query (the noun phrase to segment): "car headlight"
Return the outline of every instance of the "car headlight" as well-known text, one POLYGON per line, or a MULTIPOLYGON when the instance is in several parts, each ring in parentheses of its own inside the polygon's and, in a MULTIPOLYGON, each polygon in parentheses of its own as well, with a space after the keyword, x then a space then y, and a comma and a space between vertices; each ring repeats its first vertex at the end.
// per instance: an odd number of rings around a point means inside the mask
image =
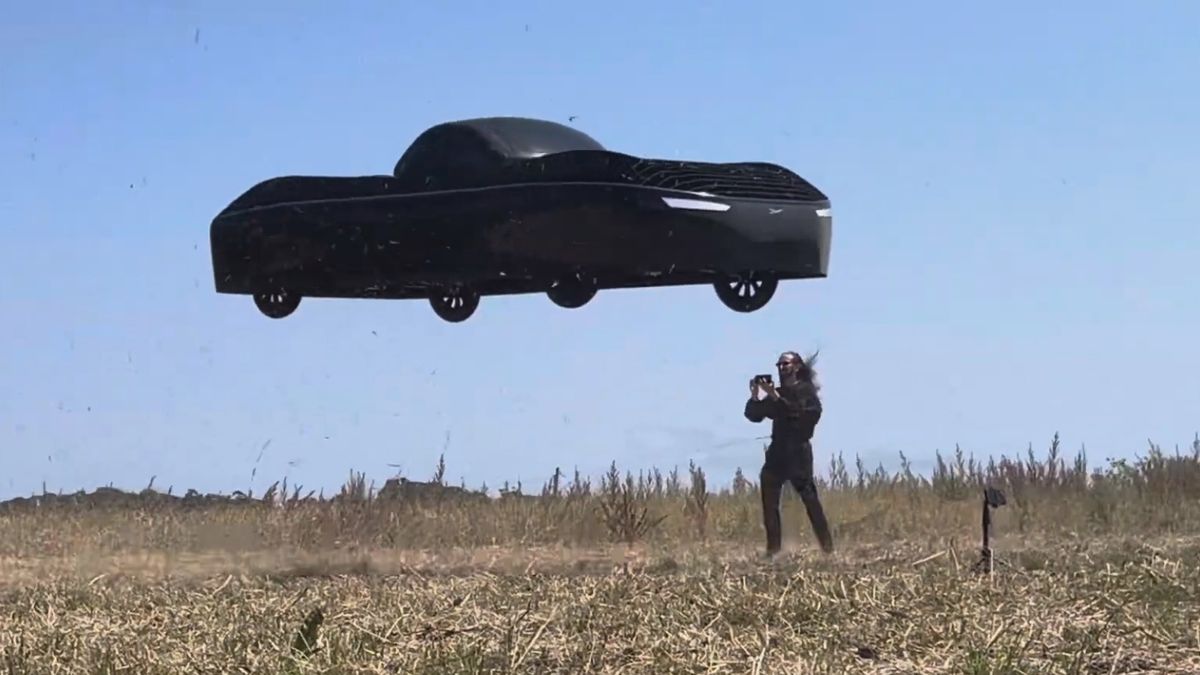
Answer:
POLYGON ((710 211, 727 211, 731 208, 730 205, 721 203, 695 199, 667 197, 662 197, 664 203, 671 208, 710 211))

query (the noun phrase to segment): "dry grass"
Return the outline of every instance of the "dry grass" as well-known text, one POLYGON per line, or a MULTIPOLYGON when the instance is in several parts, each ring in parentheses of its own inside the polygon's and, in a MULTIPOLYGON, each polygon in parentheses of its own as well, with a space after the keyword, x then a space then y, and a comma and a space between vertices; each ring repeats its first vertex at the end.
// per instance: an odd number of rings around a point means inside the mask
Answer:
POLYGON ((304 500, 294 488, 255 499, 165 502, 161 496, 107 496, 0 508, 0 673, 345 672, 458 673, 478 672, 1047 673, 1200 672, 1200 572, 1200 441, 1185 455, 1169 456, 1154 448, 1136 463, 1089 470, 1081 456, 1063 463, 1055 439, 1047 458, 977 464, 959 455, 927 479, 906 472, 847 472, 836 460, 821 484, 839 551, 828 558, 817 553, 797 499, 785 499, 789 554, 772 562, 758 559, 762 538, 755 486, 739 475, 731 488, 711 493, 701 470, 692 466, 686 482, 675 475, 622 476, 615 468, 594 487, 580 477, 565 483, 557 472, 537 497, 474 498, 460 493, 379 497, 355 474, 337 498, 304 500), (986 483, 1005 489, 1010 504, 996 512, 996 553, 1004 562, 990 578, 969 572, 978 552, 979 488, 986 483))

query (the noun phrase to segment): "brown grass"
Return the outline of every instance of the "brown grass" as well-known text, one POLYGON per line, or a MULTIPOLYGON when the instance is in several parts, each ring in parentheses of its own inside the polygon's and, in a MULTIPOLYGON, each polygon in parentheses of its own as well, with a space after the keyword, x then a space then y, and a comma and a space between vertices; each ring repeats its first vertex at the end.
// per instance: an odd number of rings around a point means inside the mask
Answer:
POLYGON ((925 478, 908 471, 848 471, 837 458, 820 483, 839 551, 828 558, 817 552, 797 498, 784 498, 787 556, 764 562, 756 486, 739 473, 732 486, 712 492, 701 469, 633 476, 613 468, 594 485, 579 475, 568 481, 557 471, 535 497, 513 489, 491 500, 415 486, 378 495, 357 473, 335 497, 303 499, 301 489, 283 487, 259 498, 169 500, 156 492, 48 498, 0 507, 0 673, 355 672, 449 673, 522 672, 1081 673, 1200 672, 1200 520, 1200 438, 1188 453, 1169 455, 1153 446, 1139 461, 1090 470, 1082 454, 1066 464, 1055 438, 1046 457, 978 463, 958 453, 925 478), (978 552, 981 487, 987 483, 1005 490, 1009 504, 995 512, 997 571, 989 577, 969 572, 978 552))

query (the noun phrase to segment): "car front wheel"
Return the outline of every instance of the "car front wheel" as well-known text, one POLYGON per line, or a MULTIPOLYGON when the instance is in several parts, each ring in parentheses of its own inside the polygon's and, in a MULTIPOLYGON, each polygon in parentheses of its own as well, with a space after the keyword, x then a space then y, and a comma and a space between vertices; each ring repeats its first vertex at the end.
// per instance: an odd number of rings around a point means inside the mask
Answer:
POLYGON ((597 292, 597 285, 594 279, 580 274, 576 274, 558 281, 547 290, 547 295, 552 302, 563 308, 578 308, 584 306, 593 299, 597 292))
POLYGON ((446 289, 434 295, 429 298, 432 308, 439 317, 448 322, 461 322, 472 316, 479 304, 480 296, 477 291, 467 288, 446 289))
POLYGON ((714 283, 714 287, 719 298, 726 306, 735 311, 746 313, 758 310, 765 306, 772 298, 778 286, 778 279, 767 273, 753 271, 730 276, 714 283))
POLYGON ((302 296, 281 290, 254 294, 253 299, 258 309, 269 318, 280 319, 292 314, 298 306, 302 296))

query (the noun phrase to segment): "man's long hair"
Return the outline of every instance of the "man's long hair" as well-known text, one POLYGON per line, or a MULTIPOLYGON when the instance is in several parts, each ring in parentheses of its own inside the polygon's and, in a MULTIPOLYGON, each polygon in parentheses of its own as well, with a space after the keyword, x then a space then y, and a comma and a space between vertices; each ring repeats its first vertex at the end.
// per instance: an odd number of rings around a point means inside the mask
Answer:
POLYGON ((798 352, 789 352, 796 357, 800 365, 797 374, 801 382, 811 387, 814 393, 820 391, 820 385, 818 381, 815 366, 817 360, 819 355, 819 350, 812 352, 808 358, 801 357, 798 352))
POLYGON ((800 383, 799 399, 788 400, 784 399, 784 404, 790 417, 795 417, 810 409, 815 402, 818 406, 820 402, 819 390, 820 386, 816 374, 815 365, 820 350, 813 352, 807 359, 800 356, 798 352, 789 352, 798 362, 797 377, 800 383))

